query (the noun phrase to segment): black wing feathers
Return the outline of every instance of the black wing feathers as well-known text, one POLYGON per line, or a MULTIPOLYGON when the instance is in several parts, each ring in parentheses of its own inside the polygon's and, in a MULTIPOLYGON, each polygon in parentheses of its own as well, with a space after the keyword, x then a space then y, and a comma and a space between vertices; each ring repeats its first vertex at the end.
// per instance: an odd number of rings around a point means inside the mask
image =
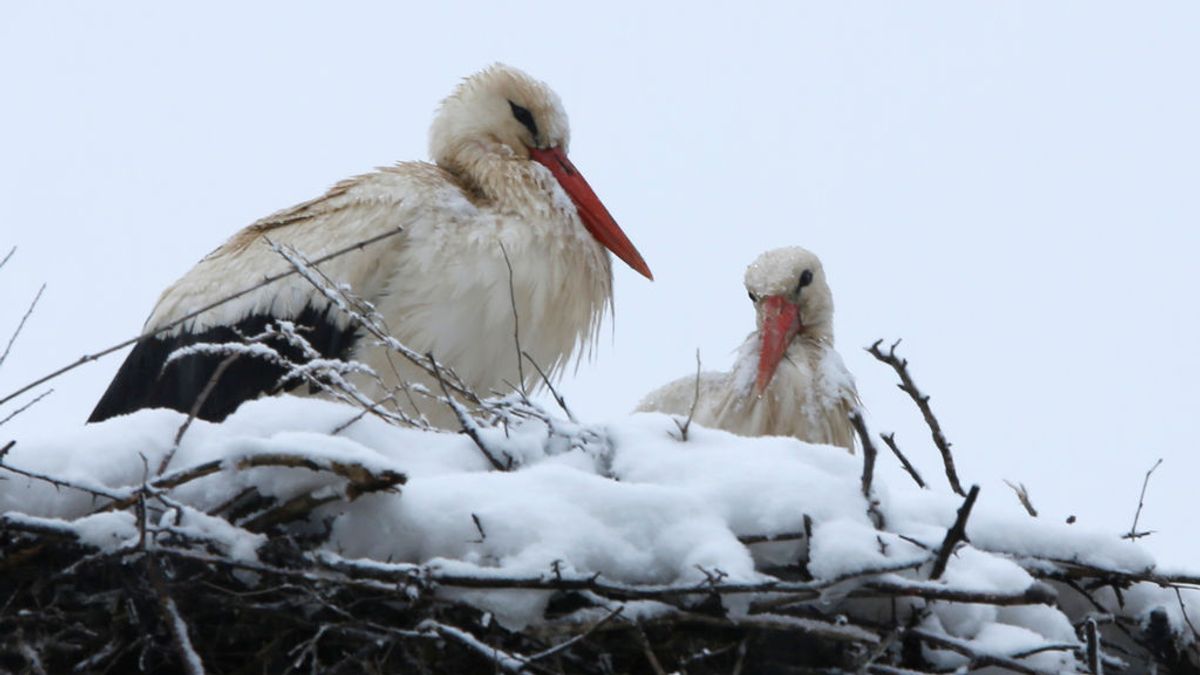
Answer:
MULTIPOLYGON (((163 370, 163 365, 171 353, 180 348, 199 343, 242 343, 241 335, 258 335, 277 318, 267 315, 252 315, 232 326, 213 327, 199 332, 149 338, 137 343, 121 367, 89 418, 87 422, 97 422, 145 408, 169 408, 188 413, 226 356, 222 354, 193 354, 177 360, 163 370)), ((265 394, 275 393, 285 368, 260 358, 242 356, 229 365, 200 408, 198 418, 220 422, 243 402, 265 394)), ((297 317, 290 319, 298 328, 307 329, 301 333, 320 354, 327 358, 347 358, 358 335, 350 325, 339 329, 327 310, 309 306, 297 317)), ((279 339, 268 343, 289 361, 301 362, 305 361, 299 349, 279 339)), ((285 384, 284 389, 294 388, 298 383, 285 384)))

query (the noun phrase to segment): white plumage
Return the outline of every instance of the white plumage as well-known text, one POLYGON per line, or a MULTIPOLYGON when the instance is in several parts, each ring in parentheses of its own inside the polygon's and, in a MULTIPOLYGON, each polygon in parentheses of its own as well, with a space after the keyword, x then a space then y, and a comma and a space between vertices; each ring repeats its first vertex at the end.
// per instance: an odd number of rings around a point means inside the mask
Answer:
MULTIPOLYGON (((312 259, 399 227, 404 233, 321 264, 322 272, 374 304, 396 338, 418 352, 434 354, 481 394, 506 390, 520 379, 513 339, 515 302, 523 349, 553 374, 590 342, 611 300, 611 268, 606 246, 646 277, 653 278, 644 261, 566 157, 569 135, 567 117, 555 92, 515 68, 497 64, 464 80, 442 104, 430 130, 430 150, 435 163, 407 162, 342 181, 323 196, 273 214, 243 229, 163 292, 145 327, 151 331, 288 267, 265 239, 293 247, 312 259), (512 294, 505 253, 512 267, 512 294)), ((310 284, 294 275, 197 317, 134 350, 93 414, 91 422, 142 407, 168 406, 186 410, 216 364, 212 358, 179 365, 199 372, 150 372, 161 365, 160 351, 202 340, 260 318, 316 321, 332 338, 326 355, 346 357, 369 364, 390 388, 403 380, 432 385, 423 372, 358 335, 310 284)), ((453 419, 443 407, 430 402, 419 410, 435 424, 450 425, 453 419)), ((226 398, 250 398, 268 389, 263 379, 252 393, 220 392, 226 398)), ((238 404, 210 410, 200 416, 219 420, 238 404)), ((536 385, 533 368, 524 368, 527 385, 536 385)), ((231 368, 225 379, 253 374, 231 368)), ((368 393, 383 394, 364 378, 368 393)))
POLYGON ((848 413, 859 403, 854 381, 833 345, 833 301, 821 262, 814 254, 798 246, 771 250, 761 255, 746 269, 745 284, 756 311, 756 329, 741 346, 731 372, 700 374, 699 398, 695 399, 696 376, 683 377, 651 392, 636 409, 686 415, 696 400, 694 421, 700 425, 722 429, 744 436, 792 436, 807 442, 837 445, 853 452, 854 440, 848 413))

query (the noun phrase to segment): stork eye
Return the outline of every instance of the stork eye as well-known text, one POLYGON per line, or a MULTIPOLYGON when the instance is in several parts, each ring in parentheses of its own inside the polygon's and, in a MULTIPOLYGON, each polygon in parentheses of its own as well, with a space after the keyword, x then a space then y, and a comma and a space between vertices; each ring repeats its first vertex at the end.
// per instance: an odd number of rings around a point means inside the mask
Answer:
POLYGON ((748 295, 751 301, 755 303, 759 302, 759 297, 754 293, 752 291, 748 291, 748 295))
POLYGON ((538 131, 536 123, 530 111, 526 108, 515 103, 510 100, 509 102, 514 118, 528 129, 535 139, 538 137, 538 131))
POLYGON ((798 281, 797 292, 801 289, 811 284, 813 280, 813 274, 811 270, 807 269, 801 273, 798 281))

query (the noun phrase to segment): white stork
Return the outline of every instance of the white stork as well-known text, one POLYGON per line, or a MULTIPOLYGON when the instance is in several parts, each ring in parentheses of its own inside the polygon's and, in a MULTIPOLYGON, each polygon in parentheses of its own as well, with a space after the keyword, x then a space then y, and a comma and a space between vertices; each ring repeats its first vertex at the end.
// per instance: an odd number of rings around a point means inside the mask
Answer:
MULTIPOLYGON (((403 233, 320 264, 321 271, 374 305, 396 338, 417 352, 433 354, 480 394, 501 391, 520 381, 514 342, 514 302, 522 349, 551 374, 590 343, 611 300, 610 250, 640 274, 653 279, 644 260, 567 157, 570 129, 559 98, 547 85, 514 68, 496 64, 465 79, 441 105, 429 132, 432 162, 405 162, 340 182, 322 196, 264 218, 241 230, 162 293, 145 327, 149 332, 290 267, 268 244, 267 239, 302 251, 310 260, 400 227, 403 233)), ((295 274, 137 343, 91 415, 91 423, 150 406, 189 411, 224 356, 193 354, 162 367, 171 352, 188 344, 238 341, 238 334, 256 334, 274 320, 288 320, 308 329, 307 338, 323 356, 357 360, 371 367, 390 387, 404 380, 433 385, 424 372, 355 332, 355 326, 304 279, 295 274)), ((199 412, 202 419, 221 420, 246 400, 277 390, 282 369, 260 360, 242 358, 224 373, 199 412)), ((431 402, 419 411, 435 424, 447 426, 454 421, 449 412, 431 402)), ((536 386, 534 368, 524 367, 525 385, 536 386)))
POLYGON ((771 250, 758 257, 745 271, 745 285, 755 308, 757 330, 746 339, 730 373, 700 373, 699 398, 695 399, 697 376, 687 376, 659 388, 644 398, 636 410, 687 415, 696 401, 694 422, 745 436, 792 436, 807 442, 842 446, 853 453, 854 443, 849 414, 859 401, 853 378, 833 346, 833 299, 820 261, 814 254, 798 246, 771 250))

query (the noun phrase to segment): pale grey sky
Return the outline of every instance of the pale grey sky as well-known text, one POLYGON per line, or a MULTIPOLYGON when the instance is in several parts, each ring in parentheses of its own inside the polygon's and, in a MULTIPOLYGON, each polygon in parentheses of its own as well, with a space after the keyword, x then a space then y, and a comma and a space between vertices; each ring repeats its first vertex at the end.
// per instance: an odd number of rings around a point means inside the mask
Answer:
MULTIPOLYGON (((1169 560, 1200 562, 1193 523, 1200 459, 1190 438, 1200 393, 1198 223, 1200 3, 949 2, 744 4, 735 11, 689 3, 211 3, 187 8, 160 3, 7 2, 0 11, 0 249, 20 248, 0 274, 0 336, 5 340, 41 281, 47 293, 0 375, 0 396, 50 370, 136 333, 162 289, 244 223, 319 193, 340 178, 398 160, 423 158, 431 112, 458 79, 495 60, 511 63, 550 83, 562 97, 573 125, 572 158, 647 259, 659 280, 651 284, 618 265, 615 328, 562 390, 586 420, 622 416, 651 388, 691 370, 696 347, 709 367, 726 367, 753 320, 741 283, 742 270, 762 249, 797 243, 823 256, 837 305, 838 346, 858 379, 874 431, 891 430, 931 482, 944 490, 940 464, 914 408, 894 389, 892 374, 861 351, 878 337, 899 338, 955 446, 961 474, 996 508, 1019 508, 1001 479, 1024 481, 1046 519, 1078 515, 1081 525, 1128 529, 1145 469, 1162 456, 1140 525, 1158 531, 1146 544, 1169 560)), ((0 430, 0 436, 26 437, 81 423, 122 359, 116 355, 54 382, 55 394, 0 430)))

